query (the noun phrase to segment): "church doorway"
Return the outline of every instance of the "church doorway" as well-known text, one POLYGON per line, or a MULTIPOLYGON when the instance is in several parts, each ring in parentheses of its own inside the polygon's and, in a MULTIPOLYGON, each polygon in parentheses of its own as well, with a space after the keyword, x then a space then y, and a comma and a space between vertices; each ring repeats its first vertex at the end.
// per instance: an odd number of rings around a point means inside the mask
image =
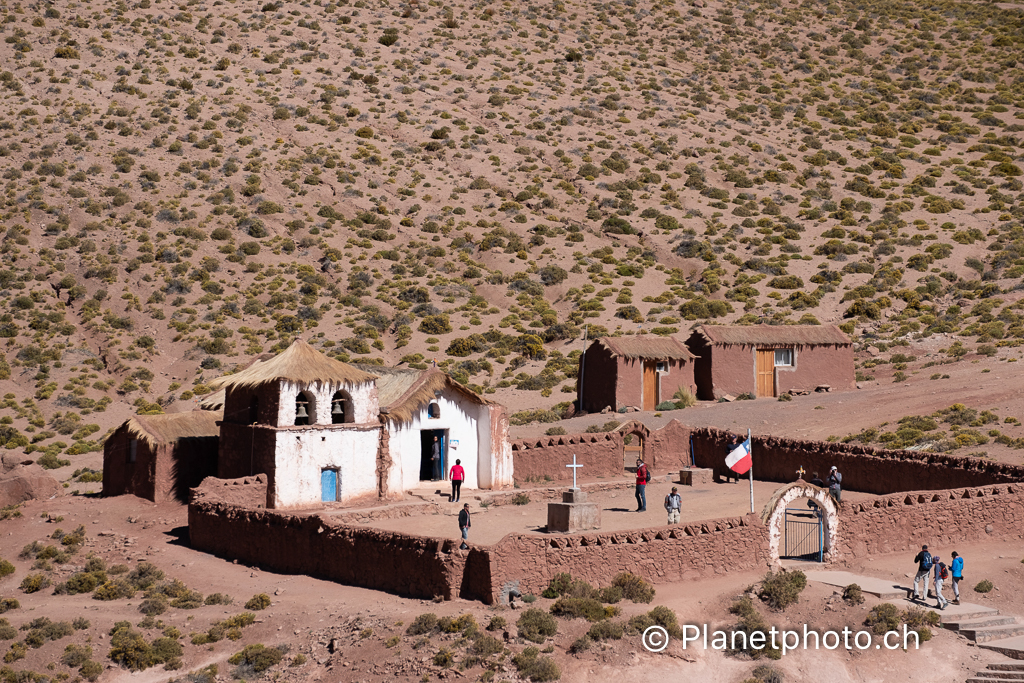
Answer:
POLYGON ((434 478, 432 452, 434 437, 437 437, 440 451, 441 466, 441 480, 445 479, 447 471, 447 447, 448 443, 447 434, 448 430, 432 429, 421 430, 421 463, 419 480, 424 481, 432 481, 434 478))

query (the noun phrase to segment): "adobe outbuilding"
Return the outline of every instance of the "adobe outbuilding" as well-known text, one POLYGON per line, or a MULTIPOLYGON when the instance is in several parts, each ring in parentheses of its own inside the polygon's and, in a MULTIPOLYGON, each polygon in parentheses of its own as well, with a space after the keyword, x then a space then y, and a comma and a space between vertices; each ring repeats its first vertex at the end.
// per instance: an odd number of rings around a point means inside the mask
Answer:
POLYGON ((579 405, 584 412, 599 412, 606 408, 616 411, 621 407, 635 407, 641 410, 652 410, 663 401, 671 400, 676 391, 682 388, 694 390, 694 356, 683 343, 674 338, 648 335, 604 337, 593 342, 581 358, 577 388, 579 405))
POLYGON ((697 357, 694 363, 694 376, 699 400, 716 400, 727 395, 737 396, 745 393, 758 397, 776 397, 784 393, 813 391, 818 388, 845 390, 856 388, 852 340, 834 325, 699 325, 687 340, 688 349, 697 357))

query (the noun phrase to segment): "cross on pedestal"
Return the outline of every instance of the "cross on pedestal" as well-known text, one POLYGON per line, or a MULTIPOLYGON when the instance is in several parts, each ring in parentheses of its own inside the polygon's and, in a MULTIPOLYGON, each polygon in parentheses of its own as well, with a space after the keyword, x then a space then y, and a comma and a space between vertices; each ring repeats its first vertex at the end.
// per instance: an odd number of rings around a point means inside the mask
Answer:
POLYGON ((576 455, 574 452, 573 457, 573 463, 565 466, 572 469, 573 477, 573 489, 577 489, 577 469, 582 467, 584 465, 576 463, 576 455))
POLYGON ((806 471, 801 467, 797 470, 798 478, 802 480, 803 475, 806 471))

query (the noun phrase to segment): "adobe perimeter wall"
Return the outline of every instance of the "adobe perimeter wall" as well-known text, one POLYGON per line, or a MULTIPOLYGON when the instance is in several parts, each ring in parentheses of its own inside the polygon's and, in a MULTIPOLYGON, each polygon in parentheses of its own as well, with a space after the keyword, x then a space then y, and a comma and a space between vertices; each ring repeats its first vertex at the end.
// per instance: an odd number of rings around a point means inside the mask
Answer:
POLYGON ((896 552, 917 552, 924 543, 941 550, 944 557, 948 557, 955 544, 983 540, 1018 541, 1024 537, 1024 483, 970 488, 963 488, 941 491, 923 491, 895 494, 866 503, 845 504, 840 511, 840 523, 843 529, 837 549, 842 559, 853 559, 896 552))
MULTIPOLYGON (((976 458, 929 452, 878 449, 852 444, 805 441, 769 436, 753 436, 751 440, 754 478, 760 481, 793 482, 800 467, 806 471, 804 478, 808 480, 816 470, 824 481, 832 465, 837 467, 843 478, 843 488, 881 495, 910 491, 954 489, 1024 481, 1024 467, 976 458)), ((714 469, 716 477, 724 476, 728 471, 724 463, 728 433, 711 427, 690 430, 696 466, 714 469)))
POLYGON ((703 521, 685 525, 606 533, 577 534, 546 537, 511 534, 490 548, 492 595, 498 595, 506 582, 518 580, 521 592, 539 594, 556 574, 565 572, 596 585, 608 585, 619 572, 631 572, 655 583, 701 579, 717 574, 769 567, 767 529, 755 515, 741 517, 703 521))

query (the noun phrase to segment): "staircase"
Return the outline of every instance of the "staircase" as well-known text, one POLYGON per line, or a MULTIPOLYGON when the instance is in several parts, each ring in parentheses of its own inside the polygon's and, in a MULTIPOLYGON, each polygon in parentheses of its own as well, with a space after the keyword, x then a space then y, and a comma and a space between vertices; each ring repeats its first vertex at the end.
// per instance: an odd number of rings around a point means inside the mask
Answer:
MULTIPOLYGON (((941 624, 944 628, 959 633, 969 640, 973 641, 981 648, 995 651, 1014 659, 1024 660, 1024 625, 1014 616, 1000 615, 998 609, 969 605, 964 605, 956 614, 940 613, 941 624)), ((1005 683, 1009 681, 1024 683, 1024 664, 1009 663, 1007 664, 992 664, 985 670, 968 679, 968 683, 1005 683)))
POLYGON ((997 664, 989 664, 985 670, 978 672, 972 677, 967 679, 966 683, 1019 683, 1024 681, 1024 663, 1001 663, 997 664))

